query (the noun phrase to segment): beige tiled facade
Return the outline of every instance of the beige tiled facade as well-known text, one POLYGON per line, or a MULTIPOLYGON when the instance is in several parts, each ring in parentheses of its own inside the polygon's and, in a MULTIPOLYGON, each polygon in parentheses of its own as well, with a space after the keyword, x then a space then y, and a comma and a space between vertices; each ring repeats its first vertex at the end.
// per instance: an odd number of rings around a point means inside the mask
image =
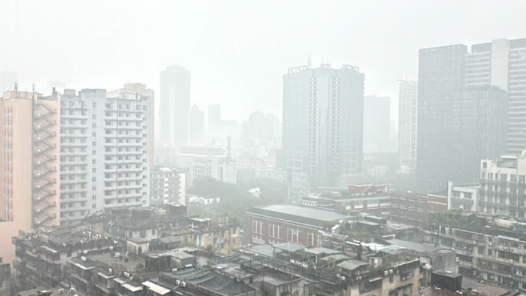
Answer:
POLYGON ((58 101, 52 98, 42 98, 39 94, 32 92, 24 92, 13 91, 4 93, 0 103, 0 249, 0 257, 4 257, 4 262, 12 263, 16 253, 9 237, 16 236, 19 230, 26 231, 34 227, 58 224, 56 204, 58 187, 58 132, 57 115, 58 101))

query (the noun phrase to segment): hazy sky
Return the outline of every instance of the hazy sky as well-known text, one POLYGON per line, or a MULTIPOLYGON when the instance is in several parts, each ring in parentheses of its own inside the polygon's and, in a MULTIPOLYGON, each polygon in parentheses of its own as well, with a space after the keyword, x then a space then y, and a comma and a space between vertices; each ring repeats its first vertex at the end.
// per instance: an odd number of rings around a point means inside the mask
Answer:
POLYGON ((251 111, 259 110, 280 114, 281 107, 282 75, 291 67, 306 64, 310 53, 313 65, 318 65, 323 57, 337 67, 343 64, 357 65, 366 75, 366 94, 389 96, 393 99, 393 109, 397 108, 397 78, 415 79, 417 74, 418 48, 458 43, 473 44, 500 38, 526 38, 526 1, 437 1, 368 0, 352 1, 251 1, 247 0, 229 1, 218 0, 202 1, 162 1, 106 0, 102 1, 40 0, 0 0, 0 70, 17 71, 22 89, 30 89, 32 83, 45 86, 48 80, 64 81, 71 88, 102 88, 115 89, 127 82, 142 82, 159 91, 159 71, 169 65, 183 65, 192 71, 192 100, 202 108, 211 103, 222 103, 224 117, 243 121, 251 111))

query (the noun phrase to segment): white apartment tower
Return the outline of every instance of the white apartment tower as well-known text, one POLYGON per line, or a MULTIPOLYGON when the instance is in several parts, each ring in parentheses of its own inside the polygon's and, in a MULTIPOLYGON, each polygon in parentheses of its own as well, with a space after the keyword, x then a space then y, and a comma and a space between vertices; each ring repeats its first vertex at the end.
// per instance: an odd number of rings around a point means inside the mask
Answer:
POLYGON ((61 98, 60 131, 60 207, 61 223, 66 224, 83 218, 89 214, 103 209, 127 207, 149 206, 149 175, 150 125, 152 121, 150 115, 151 99, 138 93, 123 92, 109 97, 104 89, 84 89, 77 94, 72 90, 65 90, 61 98))
POLYGON ((401 81, 399 85, 399 121, 398 125, 399 129, 398 135, 399 155, 400 164, 405 166, 414 167, 416 164, 417 142, 417 126, 418 104, 418 83, 415 81, 401 81))
POLYGON ((310 187, 344 187, 350 182, 352 177, 360 174, 362 169, 363 121, 364 99, 363 95, 364 87, 364 76, 357 67, 344 65, 341 69, 335 69, 325 64, 313 69, 306 66, 291 68, 283 78, 283 150, 280 159, 280 166, 288 171, 291 188, 291 193, 295 196, 305 195, 310 187))

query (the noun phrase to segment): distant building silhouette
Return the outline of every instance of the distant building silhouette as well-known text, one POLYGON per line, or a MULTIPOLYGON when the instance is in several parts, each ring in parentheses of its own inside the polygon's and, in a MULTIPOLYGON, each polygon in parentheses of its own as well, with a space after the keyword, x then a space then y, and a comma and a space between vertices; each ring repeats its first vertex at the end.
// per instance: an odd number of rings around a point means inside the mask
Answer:
POLYGON ((205 122, 205 116, 204 111, 200 110, 195 104, 191 109, 190 114, 189 135, 190 133, 190 145, 195 146, 200 146, 204 144, 205 122))
POLYGON ((399 85, 399 107, 398 130, 398 148, 400 164, 412 167, 416 166, 417 144, 417 136, 418 96, 418 83, 415 81, 401 81, 399 85))
POLYGON ((191 84, 191 72, 182 67, 173 66, 161 71, 160 77, 161 81, 159 119, 160 142, 164 146, 176 148, 188 145, 189 116, 190 108, 191 84))
POLYGON ((344 187, 348 184, 351 177, 361 173, 362 169, 363 103, 364 74, 356 67, 346 65, 339 69, 331 68, 327 65, 323 65, 319 68, 312 69, 305 66, 292 68, 283 77, 283 148, 279 161, 280 165, 289 172, 289 181, 292 195, 300 196, 307 193, 308 189, 314 187, 344 187))

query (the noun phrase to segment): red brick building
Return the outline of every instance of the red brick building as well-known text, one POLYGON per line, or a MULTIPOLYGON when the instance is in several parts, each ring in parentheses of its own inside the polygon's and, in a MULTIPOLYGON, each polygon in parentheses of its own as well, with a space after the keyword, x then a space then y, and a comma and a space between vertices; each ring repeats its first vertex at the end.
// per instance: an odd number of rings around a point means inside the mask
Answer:
POLYGON ((331 224, 333 221, 346 220, 350 220, 351 217, 331 211, 308 207, 289 205, 271 205, 273 206, 251 208, 247 213, 250 227, 249 236, 252 244, 274 244, 288 242, 298 243, 310 247, 312 246, 316 247, 322 245, 322 239, 319 232, 326 226, 331 224))

